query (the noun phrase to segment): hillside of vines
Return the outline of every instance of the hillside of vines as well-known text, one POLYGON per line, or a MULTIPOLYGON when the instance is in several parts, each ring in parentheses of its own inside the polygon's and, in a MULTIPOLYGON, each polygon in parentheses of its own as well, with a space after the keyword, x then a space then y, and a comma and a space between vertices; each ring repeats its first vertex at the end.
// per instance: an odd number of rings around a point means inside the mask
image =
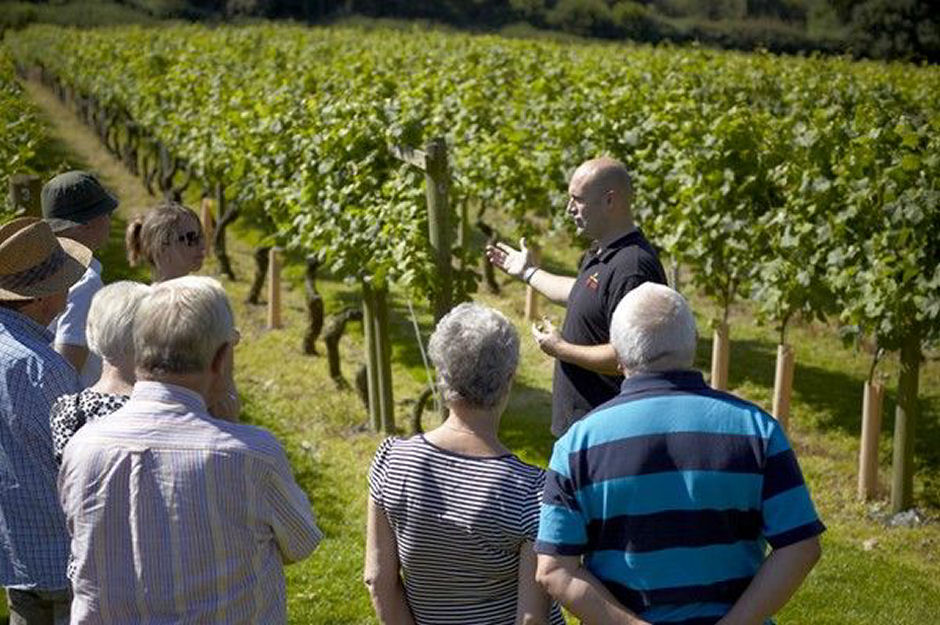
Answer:
POLYGON ((14 210, 7 192, 12 175, 21 173, 47 174, 46 168, 37 157, 40 146, 46 139, 48 132, 39 118, 35 107, 28 99, 16 78, 13 59, 1 44, 0 46, 0 189, 3 197, 0 201, 0 219, 12 214, 14 210))
POLYGON ((176 156, 207 186, 222 181, 241 212, 284 244, 320 253, 336 274, 397 282, 423 294, 436 288, 418 177, 390 154, 389 145, 419 145, 433 136, 444 136, 450 148, 454 199, 509 218, 519 232, 535 232, 544 218, 561 222, 566 176, 580 160, 605 152, 624 160, 638 175, 636 206, 641 224, 669 256, 690 267, 695 282, 726 309, 735 298, 755 298, 764 317, 782 329, 794 315, 836 315, 845 324, 878 336, 884 346, 896 349, 910 333, 930 342, 940 334, 940 215, 937 185, 940 162, 940 68, 686 49, 545 43, 436 33, 270 25, 210 29, 193 25, 148 29, 133 27, 80 31, 35 26, 7 38, 19 63, 40 67, 77 93, 91 97, 116 120, 138 124, 176 156))

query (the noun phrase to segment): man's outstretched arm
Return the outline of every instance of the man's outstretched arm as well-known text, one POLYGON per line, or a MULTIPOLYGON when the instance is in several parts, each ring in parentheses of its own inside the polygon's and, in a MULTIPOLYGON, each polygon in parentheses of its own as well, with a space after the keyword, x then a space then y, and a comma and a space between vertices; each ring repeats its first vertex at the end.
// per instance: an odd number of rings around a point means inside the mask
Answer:
POLYGON ((718 625, 762 625, 766 619, 780 610, 793 595, 821 556, 821 547, 818 535, 778 549, 775 549, 762 565, 745 591, 718 625))
POLYGON ((554 599, 558 601, 581 620, 582 625, 651 625, 619 603, 606 587, 589 571, 582 566, 580 556, 558 556, 539 554, 536 579, 554 599))
POLYGON ((576 281, 574 277, 557 275, 535 266, 532 262, 531 256, 523 237, 520 241, 521 250, 517 250, 503 243, 487 246, 485 253, 489 262, 509 275, 527 283, 544 296, 556 304, 566 305, 570 291, 576 281))

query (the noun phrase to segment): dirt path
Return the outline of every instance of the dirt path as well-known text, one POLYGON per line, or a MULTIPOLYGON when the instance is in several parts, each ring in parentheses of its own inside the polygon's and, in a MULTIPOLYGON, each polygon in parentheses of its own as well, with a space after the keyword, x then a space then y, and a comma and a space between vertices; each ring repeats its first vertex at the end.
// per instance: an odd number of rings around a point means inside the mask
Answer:
POLYGON ((102 145, 97 135, 90 129, 48 89, 38 82, 26 81, 24 87, 32 100, 44 113, 55 135, 79 158, 87 164, 88 168, 99 176, 103 183, 117 195, 120 201, 119 213, 126 219, 142 212, 157 202, 159 199, 149 194, 141 181, 130 173, 119 160, 115 159, 102 145))

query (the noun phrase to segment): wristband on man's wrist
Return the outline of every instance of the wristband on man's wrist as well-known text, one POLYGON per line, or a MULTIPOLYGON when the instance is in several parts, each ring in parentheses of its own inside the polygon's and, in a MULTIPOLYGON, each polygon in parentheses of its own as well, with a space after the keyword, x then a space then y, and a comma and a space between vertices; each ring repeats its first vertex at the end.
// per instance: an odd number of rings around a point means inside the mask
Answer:
POLYGON ((524 270, 523 275, 523 279, 526 284, 530 284, 530 280, 539 269, 539 267, 535 266, 530 266, 524 270))

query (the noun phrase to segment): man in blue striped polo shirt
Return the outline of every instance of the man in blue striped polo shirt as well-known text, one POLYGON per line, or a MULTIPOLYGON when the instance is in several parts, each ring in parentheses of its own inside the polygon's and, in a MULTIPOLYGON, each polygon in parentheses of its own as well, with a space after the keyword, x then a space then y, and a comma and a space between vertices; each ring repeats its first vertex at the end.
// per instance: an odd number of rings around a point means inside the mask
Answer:
POLYGON ((538 539, 538 579, 552 595, 586 623, 614 624, 728 625, 765 623, 792 596, 820 556, 819 534, 825 530, 816 513, 793 452, 778 422, 759 408, 732 395, 712 390, 692 367, 696 342, 695 320, 687 303, 678 293, 662 285, 647 283, 626 294, 613 316, 610 338, 625 377, 621 393, 577 423, 555 444, 543 498, 538 539))

